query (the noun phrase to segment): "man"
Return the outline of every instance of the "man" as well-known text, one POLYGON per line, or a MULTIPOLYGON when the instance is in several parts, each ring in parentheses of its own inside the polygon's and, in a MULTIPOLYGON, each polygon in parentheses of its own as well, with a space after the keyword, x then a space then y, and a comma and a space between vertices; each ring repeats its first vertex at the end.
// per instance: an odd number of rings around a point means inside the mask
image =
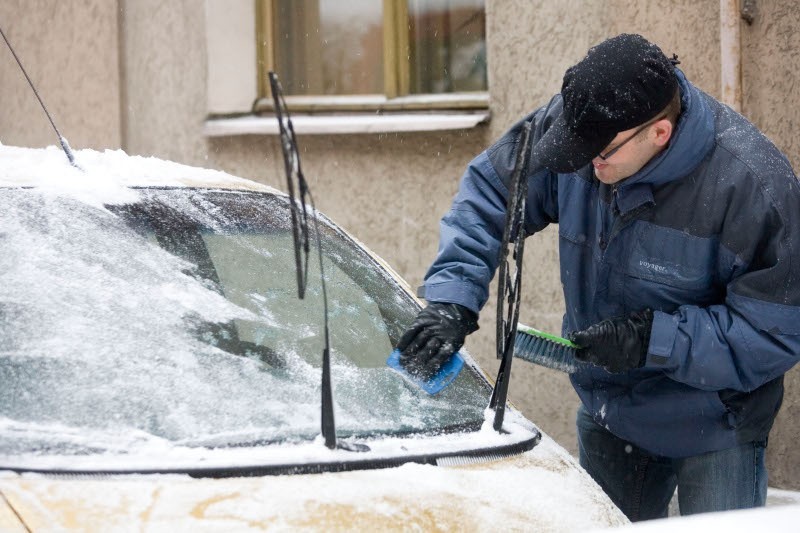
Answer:
POLYGON ((529 235, 558 222, 561 272, 566 308, 562 330, 580 346, 578 357, 587 362, 570 379, 581 400, 577 421, 580 462, 631 520, 663 517, 677 485, 681 514, 765 505, 767 477, 764 455, 768 435, 783 397, 783 374, 797 362, 800 351, 800 186, 786 158, 746 119, 697 89, 659 48, 638 35, 621 35, 600 43, 565 73, 561 93, 527 117, 469 164, 451 208, 442 220, 439 252, 425 279, 425 297, 429 304, 399 342, 403 364, 414 373, 429 374, 463 344, 465 336, 477 329, 477 314, 485 302, 497 263, 509 180, 523 123, 531 120, 533 140, 525 224, 529 235))

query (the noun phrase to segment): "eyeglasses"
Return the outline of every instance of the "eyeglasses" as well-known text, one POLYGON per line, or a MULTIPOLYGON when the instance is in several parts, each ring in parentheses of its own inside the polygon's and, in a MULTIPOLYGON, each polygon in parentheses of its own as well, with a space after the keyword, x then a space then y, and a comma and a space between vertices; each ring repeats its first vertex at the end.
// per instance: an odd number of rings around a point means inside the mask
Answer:
POLYGON ((648 127, 662 119, 666 118, 666 114, 659 116, 652 120, 647 122, 643 125, 636 129, 630 136, 615 147, 610 150, 604 154, 598 154, 598 156, 601 160, 606 161, 621 149, 624 145, 630 141, 638 135, 648 127))

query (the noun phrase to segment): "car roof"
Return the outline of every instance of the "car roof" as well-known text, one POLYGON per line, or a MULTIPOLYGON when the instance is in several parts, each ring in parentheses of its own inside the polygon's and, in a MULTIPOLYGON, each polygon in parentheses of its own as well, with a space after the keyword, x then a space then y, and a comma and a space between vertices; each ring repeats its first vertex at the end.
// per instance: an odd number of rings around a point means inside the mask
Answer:
MULTIPOLYGON (((73 167, 60 147, 53 145, 43 148, 33 148, 4 145, 0 142, 0 187, 36 187, 68 195, 97 206, 135 202, 137 197, 131 194, 130 188, 193 188, 259 192, 288 197, 284 192, 265 184, 235 176, 222 171, 186 165, 158 158, 129 155, 122 150, 109 150, 99 151, 88 149, 74 151, 76 163, 80 168, 73 167)), ((318 212, 323 220, 362 248, 388 271, 413 298, 418 299, 411 287, 388 263, 352 234, 335 223, 322 213, 318 212)), ((283 172, 283 162, 276 162, 268 171, 283 172)))
POLYGON ((89 149, 75 151, 75 161, 80 168, 72 167, 60 147, 30 148, 0 145, 0 187, 38 187, 63 189, 66 184, 75 189, 96 189, 97 194, 106 196, 110 203, 115 203, 114 192, 123 193, 116 188, 139 187, 187 187, 225 189, 264 192, 280 195, 285 194, 276 189, 264 184, 234 176, 221 171, 185 165, 152 157, 132 156, 121 150, 106 150, 101 152, 89 149))

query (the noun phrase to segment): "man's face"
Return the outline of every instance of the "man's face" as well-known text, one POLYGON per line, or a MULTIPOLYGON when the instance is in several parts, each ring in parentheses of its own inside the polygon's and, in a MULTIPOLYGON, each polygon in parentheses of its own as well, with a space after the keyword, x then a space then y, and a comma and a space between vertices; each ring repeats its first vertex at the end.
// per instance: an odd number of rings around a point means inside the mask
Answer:
POLYGON ((664 149, 671 133, 671 125, 667 119, 660 118, 644 125, 620 132, 599 155, 592 160, 596 177, 605 184, 615 184, 633 175, 646 165, 652 158, 664 149))

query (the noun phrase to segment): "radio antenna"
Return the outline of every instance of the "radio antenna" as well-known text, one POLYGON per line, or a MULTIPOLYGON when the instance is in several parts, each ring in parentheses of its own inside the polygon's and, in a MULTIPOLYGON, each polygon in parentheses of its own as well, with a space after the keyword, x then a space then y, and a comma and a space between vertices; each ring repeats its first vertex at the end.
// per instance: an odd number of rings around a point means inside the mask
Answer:
POLYGON ((71 165, 76 168, 80 168, 77 164, 71 149, 66 139, 61 135, 44 103, 38 93, 33 83, 22 64, 14 49, 0 26, 0 34, 7 45, 17 63, 41 106, 57 136, 60 144, 66 155, 71 165))

